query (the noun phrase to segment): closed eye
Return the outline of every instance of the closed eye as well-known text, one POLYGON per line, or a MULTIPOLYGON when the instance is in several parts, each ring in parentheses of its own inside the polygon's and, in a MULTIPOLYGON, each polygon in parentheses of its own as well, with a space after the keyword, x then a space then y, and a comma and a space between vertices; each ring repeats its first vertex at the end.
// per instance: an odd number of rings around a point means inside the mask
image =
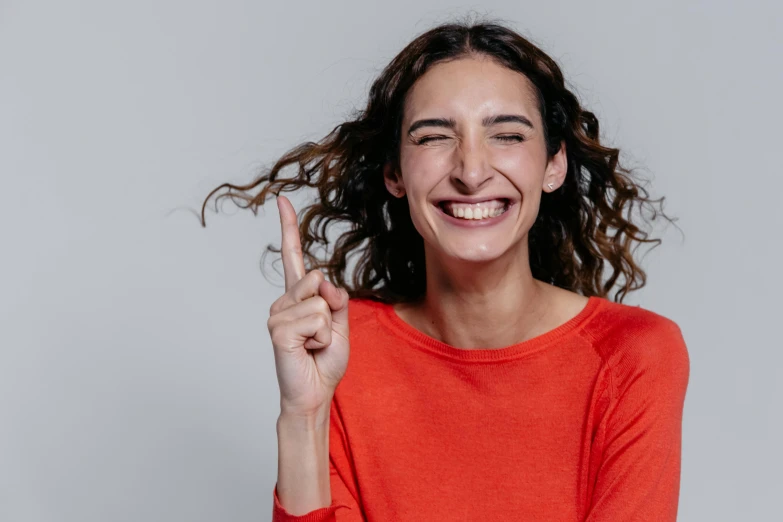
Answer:
POLYGON ((423 144, 432 141, 444 139, 448 138, 444 136, 426 136, 420 138, 415 141, 416 144, 423 144))
POLYGON ((501 136, 497 136, 496 138, 502 141, 513 142, 520 142, 524 141, 524 137, 523 137, 519 135, 505 135, 501 136))

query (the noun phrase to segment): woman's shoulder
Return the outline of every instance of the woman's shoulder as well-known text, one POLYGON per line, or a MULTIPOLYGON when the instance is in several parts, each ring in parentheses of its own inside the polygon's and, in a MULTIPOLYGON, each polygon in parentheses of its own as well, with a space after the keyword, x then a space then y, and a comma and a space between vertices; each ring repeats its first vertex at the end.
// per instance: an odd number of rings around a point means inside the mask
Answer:
POLYGON ((385 303, 367 298, 362 298, 354 297, 349 300, 349 320, 352 328, 357 327, 361 327, 369 324, 373 324, 377 321, 378 313, 391 306, 385 303))
POLYGON ((689 365, 689 355, 682 331, 677 322, 666 316, 640 306, 614 302, 600 297, 602 307, 585 327, 584 334, 591 342, 594 348, 615 373, 635 374, 639 371, 680 372, 684 371, 687 375, 689 365))
POLYGON ((663 336, 680 334, 680 327, 673 319, 639 305, 631 305, 612 301, 606 298, 597 298, 602 302, 600 313, 596 314, 596 319, 592 324, 592 334, 598 336, 611 336, 618 339, 633 338, 646 335, 663 336))

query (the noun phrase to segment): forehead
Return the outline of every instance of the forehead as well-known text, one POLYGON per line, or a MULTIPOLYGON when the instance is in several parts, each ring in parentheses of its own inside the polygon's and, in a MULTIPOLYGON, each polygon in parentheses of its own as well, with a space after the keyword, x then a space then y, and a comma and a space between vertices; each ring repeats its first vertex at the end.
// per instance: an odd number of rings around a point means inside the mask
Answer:
POLYGON ((523 114, 532 120, 539 118, 537 100, 534 85, 522 74, 508 68, 486 57, 465 57, 457 60, 439 63, 433 66, 413 84, 406 98, 404 113, 404 120, 409 121, 416 118, 448 115, 456 117, 484 116, 497 111, 507 112, 512 111, 523 114))

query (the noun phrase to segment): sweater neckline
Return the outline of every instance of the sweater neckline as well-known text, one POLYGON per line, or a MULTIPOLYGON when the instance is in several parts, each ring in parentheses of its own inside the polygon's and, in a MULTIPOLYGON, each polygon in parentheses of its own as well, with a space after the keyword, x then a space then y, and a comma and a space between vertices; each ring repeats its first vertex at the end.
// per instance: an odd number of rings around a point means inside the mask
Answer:
POLYGON ((392 303, 379 303, 379 318, 384 325, 397 335, 402 337, 418 348, 451 359, 472 362, 494 362, 521 357, 537 351, 549 345, 554 341, 562 339, 577 332, 593 317, 595 313, 607 299, 596 296, 590 296, 587 303, 575 316, 555 328, 524 341, 500 348, 488 348, 466 349, 455 347, 432 337, 419 330, 402 319, 395 311, 392 303))

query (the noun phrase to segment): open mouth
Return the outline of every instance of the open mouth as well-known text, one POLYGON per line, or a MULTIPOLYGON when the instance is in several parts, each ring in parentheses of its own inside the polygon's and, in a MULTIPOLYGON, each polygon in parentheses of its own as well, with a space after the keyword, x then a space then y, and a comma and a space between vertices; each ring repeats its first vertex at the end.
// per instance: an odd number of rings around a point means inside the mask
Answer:
POLYGON ((494 218, 501 215, 507 211, 510 205, 510 199, 501 198, 474 203, 462 203, 450 201, 441 201, 437 204, 442 211, 448 215, 457 219, 477 221, 494 218))

